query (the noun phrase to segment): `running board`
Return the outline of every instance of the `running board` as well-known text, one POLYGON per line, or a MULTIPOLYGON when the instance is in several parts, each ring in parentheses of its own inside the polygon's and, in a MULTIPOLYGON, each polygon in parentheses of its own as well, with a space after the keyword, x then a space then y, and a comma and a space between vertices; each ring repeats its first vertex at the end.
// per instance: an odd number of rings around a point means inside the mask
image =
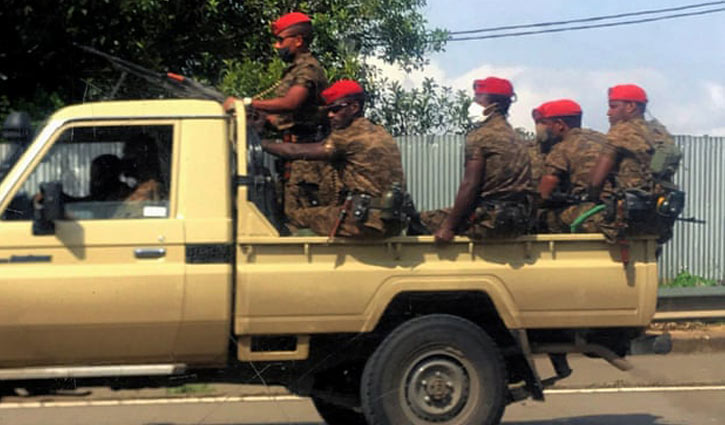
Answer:
POLYGON ((183 364, 152 364, 150 365, 118 365, 96 366, 60 367, 38 367, 7 369, 0 369, 0 381, 28 380, 39 379, 95 378, 114 377, 157 376, 175 375, 185 373, 187 365, 183 364))

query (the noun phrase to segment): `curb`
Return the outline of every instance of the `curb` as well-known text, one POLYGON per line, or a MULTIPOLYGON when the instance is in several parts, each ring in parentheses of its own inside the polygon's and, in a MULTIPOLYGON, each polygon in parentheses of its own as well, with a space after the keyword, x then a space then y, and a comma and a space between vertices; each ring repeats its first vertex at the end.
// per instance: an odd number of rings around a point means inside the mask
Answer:
POLYGON ((671 353, 675 354, 707 353, 725 352, 725 331, 719 331, 715 332, 695 330, 685 331, 676 330, 674 331, 669 331, 673 344, 671 353))

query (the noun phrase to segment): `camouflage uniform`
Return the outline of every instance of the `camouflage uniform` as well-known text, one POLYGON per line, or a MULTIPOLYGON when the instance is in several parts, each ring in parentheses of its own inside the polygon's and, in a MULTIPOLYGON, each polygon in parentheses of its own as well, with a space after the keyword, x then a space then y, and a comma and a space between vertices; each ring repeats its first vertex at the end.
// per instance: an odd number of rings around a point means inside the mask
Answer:
MULTIPOLYGON (((544 174, 544 167, 547 154, 541 151, 542 145, 538 140, 530 141, 527 147, 530 159, 531 169, 531 191, 532 195, 535 200, 535 204, 538 205, 540 201, 538 187, 544 174)), ((541 233, 546 232, 546 223, 545 210, 536 209, 531 228, 534 233, 541 233)))
MULTIPOLYGON (((327 128, 327 121, 326 114, 320 108, 324 103, 320 93, 329 85, 324 70, 316 59, 309 53, 300 53, 291 65, 287 67, 276 91, 277 97, 284 97, 292 86, 304 86, 308 91, 308 95, 303 104, 294 112, 272 115, 272 122, 276 129, 291 136, 285 140, 297 143, 306 143, 318 141, 327 128)), ((316 161, 295 160, 285 164, 284 183, 284 214, 289 218, 296 209, 324 204, 318 193, 320 182, 320 176, 325 173, 320 162, 316 161)), ((293 221, 292 225, 299 225, 293 221)))
MULTIPOLYGON (((347 128, 334 130, 323 143, 333 153, 327 170, 331 171, 326 183, 321 189, 321 193, 330 194, 335 192, 337 200, 333 205, 300 209, 294 212, 293 219, 304 227, 308 227, 318 234, 327 236, 334 227, 342 209, 346 196, 350 194, 366 194, 375 199, 379 199, 396 183, 405 186, 400 152, 396 143, 390 134, 381 127, 373 124, 365 118, 359 116, 347 128)), ((365 221, 361 223, 348 211, 336 234, 340 236, 365 237, 382 237, 397 233, 401 229, 393 223, 382 221, 380 210, 371 208, 365 221)))
MULTIPOLYGON (((521 140, 502 114, 496 112, 466 136, 465 152, 466 160, 482 158, 485 162, 485 169, 477 205, 472 205, 470 217, 455 230, 459 234, 464 234, 475 239, 515 236, 527 232, 529 216, 525 217, 525 222, 500 225, 501 214, 504 205, 519 205, 525 215, 529 215, 532 201, 530 157, 526 146, 521 140)), ((421 219, 430 230, 435 231, 440 227, 452 208, 441 209, 421 213, 421 219)))
MULTIPOLYGON (((659 144, 674 144, 674 140, 662 125, 656 122, 648 122, 641 118, 618 122, 612 126, 607 136, 608 142, 605 146, 604 151, 614 155, 616 159, 616 163, 612 172, 615 190, 618 195, 625 189, 638 189, 648 194, 656 196, 662 193, 662 188, 655 179, 650 166, 655 148, 659 144)), ((604 229, 605 235, 611 240, 617 240, 628 236, 650 234, 659 235, 661 243, 671 238, 671 229, 674 222, 671 218, 661 217, 653 211, 651 218, 635 224, 623 222, 622 218, 617 214, 613 222, 609 222, 604 229)), ((665 174, 665 179, 671 182, 672 176, 677 169, 677 165, 673 165, 665 174)))
POLYGON ((534 192, 538 191, 538 186, 544 173, 545 162, 547 155, 541 151, 541 144, 536 140, 529 143, 527 147, 530 159, 531 167, 531 187, 534 192))
MULTIPOLYGON (((581 198, 586 197, 590 180, 590 175, 607 141, 604 134, 592 130, 577 128, 572 128, 567 133, 563 140, 554 146, 546 159, 544 174, 556 176, 559 180, 558 191, 573 198, 581 198)), ((546 222, 550 231, 556 233, 568 233, 571 225, 579 216, 595 206, 593 202, 588 202, 561 208, 546 210, 546 222)), ((599 213, 587 219, 578 229, 586 233, 595 233, 600 231, 600 226, 604 213, 599 213)), ((611 186, 607 183, 603 192, 605 197, 611 196, 611 186)))

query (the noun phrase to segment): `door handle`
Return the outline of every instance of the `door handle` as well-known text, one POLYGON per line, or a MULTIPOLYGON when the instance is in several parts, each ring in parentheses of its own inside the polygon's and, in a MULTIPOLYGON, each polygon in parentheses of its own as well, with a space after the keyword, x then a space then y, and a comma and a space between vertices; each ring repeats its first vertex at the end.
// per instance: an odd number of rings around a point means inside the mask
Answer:
POLYGON ((136 258, 141 259, 152 259, 164 257, 166 253, 166 248, 136 248, 134 252, 136 258))

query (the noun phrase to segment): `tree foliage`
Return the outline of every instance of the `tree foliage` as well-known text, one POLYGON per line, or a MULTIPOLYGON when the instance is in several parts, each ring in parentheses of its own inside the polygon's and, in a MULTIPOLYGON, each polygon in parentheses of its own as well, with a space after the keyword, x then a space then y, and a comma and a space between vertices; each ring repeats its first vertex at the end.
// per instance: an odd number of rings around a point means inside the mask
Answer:
MULTIPOLYGON (((442 49, 446 36, 445 31, 428 29, 420 11, 426 0, 200 0, 186 2, 167 0, 5 0, 0 16, 0 92, 12 107, 29 109, 35 117, 46 114, 61 104, 103 99, 114 93, 117 98, 158 97, 164 94, 133 77, 127 78, 119 91, 112 91, 121 75, 102 61, 74 47, 74 43, 87 45, 158 71, 174 71, 217 86, 228 94, 247 95, 258 93, 276 82, 284 67, 273 48, 270 23, 280 15, 296 9, 312 16, 316 36, 310 48, 327 69, 330 81, 345 77, 361 80, 372 90, 373 107, 415 107, 415 112, 401 112, 407 122, 394 124, 396 131, 423 130, 445 130, 443 110, 453 114, 448 121, 455 122, 458 106, 443 98, 453 94, 430 82, 426 88, 405 92, 398 86, 375 78, 375 69, 364 62, 365 58, 375 57, 407 69, 424 66, 428 53, 442 49), (432 118, 435 125, 414 126, 410 120, 432 118)), ((375 110, 370 113, 384 124, 392 124, 396 112, 391 110, 375 110)))

